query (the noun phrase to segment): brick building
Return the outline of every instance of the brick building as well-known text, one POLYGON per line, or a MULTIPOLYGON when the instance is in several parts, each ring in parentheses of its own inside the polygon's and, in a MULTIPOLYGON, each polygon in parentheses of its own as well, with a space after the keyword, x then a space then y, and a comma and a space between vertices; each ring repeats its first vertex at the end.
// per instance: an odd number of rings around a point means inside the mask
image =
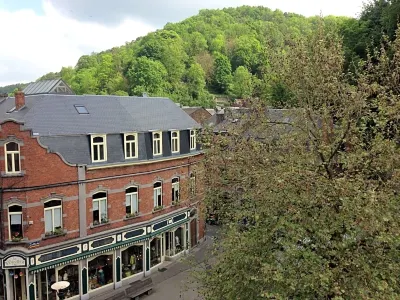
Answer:
POLYGON ((95 299, 149 275, 160 267, 164 261, 177 258, 203 239, 204 225, 199 216, 197 204, 202 191, 196 184, 196 166, 203 156, 196 141, 196 129, 200 126, 172 101, 164 98, 45 94, 25 96, 21 91, 14 97, 0 100, 0 153, 1 187, 0 193, 1 209, 1 246, 0 299, 33 300, 37 299, 44 300, 57 299, 50 287, 52 283, 63 280, 70 283, 66 299, 95 299))

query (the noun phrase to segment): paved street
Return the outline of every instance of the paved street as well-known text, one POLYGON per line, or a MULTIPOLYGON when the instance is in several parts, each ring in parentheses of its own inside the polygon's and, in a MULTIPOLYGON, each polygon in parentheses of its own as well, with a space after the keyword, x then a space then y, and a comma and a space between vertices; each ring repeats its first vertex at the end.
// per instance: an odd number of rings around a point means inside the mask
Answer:
MULTIPOLYGON (((142 296, 141 298, 145 300, 166 300, 164 299, 173 300, 200 300, 202 299, 198 294, 196 290, 196 285, 191 277, 191 268, 193 267, 193 263, 186 262, 187 258, 185 257, 179 261, 171 263, 165 266, 166 271, 157 273, 152 276, 155 287, 152 294, 149 296, 142 296)), ((212 242, 212 238, 210 238, 216 234, 217 226, 207 226, 206 241, 198 247, 194 249, 192 253, 197 263, 199 263, 203 260, 206 250, 212 242)))

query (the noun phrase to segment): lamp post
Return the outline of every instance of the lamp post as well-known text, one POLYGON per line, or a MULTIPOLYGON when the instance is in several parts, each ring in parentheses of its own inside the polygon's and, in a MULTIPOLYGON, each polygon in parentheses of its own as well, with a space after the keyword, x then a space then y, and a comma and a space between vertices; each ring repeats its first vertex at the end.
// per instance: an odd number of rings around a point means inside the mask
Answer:
POLYGON ((64 290, 69 287, 70 283, 67 281, 58 281, 60 282, 55 282, 55 283, 51 285, 51 289, 56 290, 58 298, 61 300, 64 300, 65 298, 65 292, 64 290))

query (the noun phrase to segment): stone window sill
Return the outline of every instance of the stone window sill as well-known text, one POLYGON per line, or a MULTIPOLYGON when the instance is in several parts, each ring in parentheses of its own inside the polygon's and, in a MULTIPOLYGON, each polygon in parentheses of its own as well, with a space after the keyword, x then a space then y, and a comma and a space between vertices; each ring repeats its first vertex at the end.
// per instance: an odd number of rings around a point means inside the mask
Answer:
POLYGON ((100 227, 110 225, 110 221, 109 221, 105 223, 101 223, 94 225, 96 224, 91 224, 90 229, 91 227, 91 229, 100 227))
POLYGON ((24 175, 24 173, 3 173, 2 171, 1 177, 5 178, 14 177, 23 177, 24 175))
POLYGON ((42 241, 43 240, 51 239, 59 237, 64 236, 68 233, 64 232, 63 233, 57 234, 46 235, 42 237, 42 241))
POLYGON ((166 208, 163 206, 155 208, 152 210, 152 212, 153 214, 164 210, 166 208))
POLYGON ((134 215, 127 217, 129 216, 126 216, 122 219, 125 221, 134 219, 139 217, 142 215, 139 213, 134 215))
POLYGON ((14 241, 10 240, 5 242, 7 245, 11 245, 24 244, 28 242, 28 240, 24 238, 18 241, 14 241))

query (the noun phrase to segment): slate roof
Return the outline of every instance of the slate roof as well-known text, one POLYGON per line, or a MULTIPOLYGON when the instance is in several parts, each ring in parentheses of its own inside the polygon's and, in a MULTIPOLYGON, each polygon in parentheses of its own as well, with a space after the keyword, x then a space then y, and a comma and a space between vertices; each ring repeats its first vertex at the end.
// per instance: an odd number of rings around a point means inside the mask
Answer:
MULTIPOLYGON (((29 95, 46 94, 52 93, 53 89, 59 84, 62 82, 64 85, 68 86, 62 79, 54 79, 52 80, 43 80, 35 82, 30 83, 23 91, 25 95, 29 95)), ((70 89, 69 87, 67 88, 70 89)))
POLYGON ((25 107, 19 111, 7 113, 16 104, 13 96, 0 103, 0 117, 1 123, 8 119, 24 123, 26 129, 31 129, 35 135, 44 136, 73 135, 84 135, 96 133, 105 133, 103 134, 130 132, 141 132, 153 130, 160 130, 165 131, 173 129, 181 130, 191 128, 199 128, 200 126, 171 100, 166 98, 138 97, 83 95, 72 95, 47 94, 41 95, 25 96, 25 107), (90 114, 79 114, 73 105, 84 105, 90 114))

